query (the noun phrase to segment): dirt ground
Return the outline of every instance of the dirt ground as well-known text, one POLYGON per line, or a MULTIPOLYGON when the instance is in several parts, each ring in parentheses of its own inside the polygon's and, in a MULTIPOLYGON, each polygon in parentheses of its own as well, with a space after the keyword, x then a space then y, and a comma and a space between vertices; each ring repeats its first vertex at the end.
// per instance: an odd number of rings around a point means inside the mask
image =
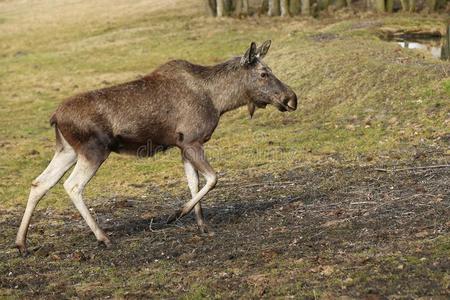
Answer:
POLYGON ((145 296, 194 299, 203 298, 272 298, 278 296, 297 298, 334 298, 340 296, 376 299, 406 299, 428 296, 438 299, 449 297, 450 243, 449 235, 450 217, 450 167, 417 168, 417 164, 410 169, 363 167, 338 168, 327 166, 293 169, 281 175, 267 174, 257 178, 242 177, 238 182, 222 180, 205 203, 206 216, 215 236, 199 235, 192 215, 172 225, 166 225, 164 221, 175 208, 188 198, 188 194, 174 196, 150 184, 147 197, 136 199, 122 198, 89 200, 99 221, 113 239, 114 246, 111 250, 96 244, 94 237, 74 209, 56 213, 49 208, 42 208, 35 214, 29 240, 31 254, 23 259, 12 246, 22 210, 2 211, 0 257, 0 297, 79 298, 115 297, 134 298, 145 296))

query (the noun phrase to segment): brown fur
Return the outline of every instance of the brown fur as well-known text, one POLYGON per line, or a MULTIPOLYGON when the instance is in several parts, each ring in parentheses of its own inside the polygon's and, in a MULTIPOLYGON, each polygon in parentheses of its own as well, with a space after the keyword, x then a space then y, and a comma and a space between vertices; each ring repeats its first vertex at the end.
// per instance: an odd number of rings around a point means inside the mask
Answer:
POLYGON ((272 104, 281 111, 294 111, 297 106, 297 97, 293 91, 273 75, 269 67, 261 61, 269 49, 270 41, 266 41, 259 49, 253 42, 243 57, 236 57, 215 66, 199 66, 180 59, 168 62, 141 79, 73 96, 62 103, 51 117, 50 123, 55 126, 56 140, 56 153, 50 164, 33 183, 25 212, 17 235, 16 244, 22 253, 26 253, 26 236, 32 213, 39 200, 54 186, 71 166, 75 164, 74 170, 64 184, 65 189, 98 240, 110 246, 110 240, 92 217, 82 199, 83 190, 95 173, 111 152, 134 154, 140 156, 151 156, 158 152, 174 146, 181 148, 184 166, 193 198, 168 219, 172 221, 187 214, 194 208, 198 225, 203 232, 207 232, 207 227, 204 221, 200 201, 216 184, 217 176, 204 155, 203 144, 209 140, 218 124, 221 114, 247 104, 252 117, 255 108, 272 104), (198 173, 205 177, 206 183, 202 189, 198 189, 198 173))
MULTIPOLYGON (((246 81, 251 69, 258 66, 246 67, 240 66, 240 58, 234 58, 226 62, 215 66, 200 66, 181 60, 170 61, 141 79, 110 87, 92 91, 69 98, 59 106, 51 119, 51 123, 57 126, 70 145, 79 153, 88 156, 93 146, 105 151, 138 154, 138 150, 144 147, 149 148, 147 154, 152 155, 156 152, 175 146, 182 147, 195 141, 202 144, 209 140, 222 114, 252 101, 246 88, 246 81)), ((291 90, 278 81, 282 91, 295 95, 291 90)))

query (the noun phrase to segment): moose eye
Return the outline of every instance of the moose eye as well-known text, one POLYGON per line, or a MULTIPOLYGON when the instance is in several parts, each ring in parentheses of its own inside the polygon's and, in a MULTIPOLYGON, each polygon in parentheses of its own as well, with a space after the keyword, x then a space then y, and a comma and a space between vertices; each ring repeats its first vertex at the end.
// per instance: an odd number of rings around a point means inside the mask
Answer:
POLYGON ((267 73, 262 73, 260 74, 261 78, 266 78, 267 77, 267 73))

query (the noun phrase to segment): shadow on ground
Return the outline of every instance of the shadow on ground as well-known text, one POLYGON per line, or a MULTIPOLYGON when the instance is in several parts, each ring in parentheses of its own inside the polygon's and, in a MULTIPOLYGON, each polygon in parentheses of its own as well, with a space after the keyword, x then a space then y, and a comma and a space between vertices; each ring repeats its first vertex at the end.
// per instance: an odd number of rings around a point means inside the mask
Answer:
POLYGON ((243 296, 248 298, 281 296, 334 297, 342 295, 384 297, 414 297, 430 295, 448 295, 450 195, 450 168, 421 169, 417 168, 396 171, 378 170, 372 167, 344 168, 319 167, 292 170, 282 175, 267 174, 261 177, 219 184, 206 203, 205 212, 210 225, 215 232, 214 236, 203 236, 197 232, 194 219, 191 215, 169 226, 164 222, 179 203, 162 203, 154 193, 146 199, 96 199, 92 204, 100 223, 112 237, 114 249, 105 249, 94 242, 93 236, 74 210, 58 213, 41 208, 34 218, 30 234, 30 246, 33 254, 22 259, 11 247, 22 211, 1 212, 4 216, 0 224, 2 243, 0 250, 0 295, 88 297, 122 296, 129 297, 146 296, 175 297, 186 296, 190 298, 214 296, 231 297, 243 296))

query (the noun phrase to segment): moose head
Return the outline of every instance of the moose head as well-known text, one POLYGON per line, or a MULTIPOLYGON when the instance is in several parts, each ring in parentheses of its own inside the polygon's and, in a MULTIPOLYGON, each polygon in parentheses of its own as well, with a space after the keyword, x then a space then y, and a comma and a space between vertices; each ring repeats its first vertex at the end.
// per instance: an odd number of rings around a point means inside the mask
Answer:
POLYGON ((264 108, 269 104, 274 105, 278 110, 283 112, 296 110, 297 106, 297 97, 295 93, 292 89, 277 78, 273 73, 270 67, 262 61, 269 49, 271 44, 270 40, 266 41, 259 47, 253 42, 241 58, 240 65, 246 70, 245 75, 242 79, 245 85, 246 93, 249 99, 248 106, 250 117, 252 117, 256 108, 264 108))

